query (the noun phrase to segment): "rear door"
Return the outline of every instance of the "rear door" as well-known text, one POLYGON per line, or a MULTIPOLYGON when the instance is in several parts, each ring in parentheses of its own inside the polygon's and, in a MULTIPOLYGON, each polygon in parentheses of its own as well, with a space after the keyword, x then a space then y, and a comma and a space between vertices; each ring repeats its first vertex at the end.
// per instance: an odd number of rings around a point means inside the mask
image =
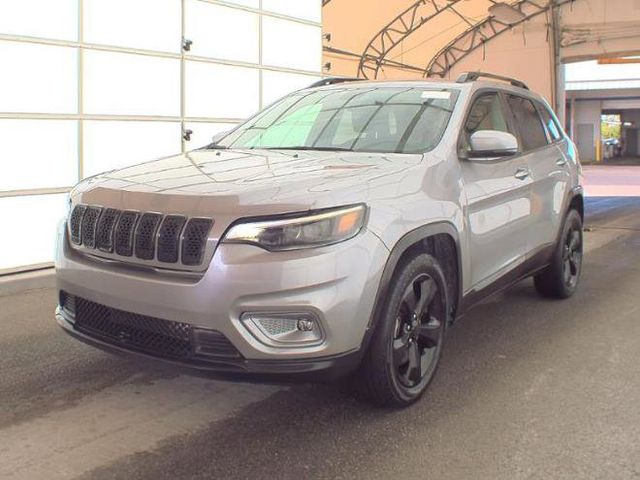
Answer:
MULTIPOLYGON (((466 218, 469 229, 468 239, 471 262, 470 268, 472 289, 479 290, 487 286, 523 262, 526 252, 528 232, 530 228, 530 179, 527 173, 527 162, 520 156, 498 158, 494 160, 472 160, 461 158, 460 164, 467 203, 466 210, 466 218)), ((515 128, 509 120, 504 98, 499 91, 484 90, 479 92, 472 102, 461 134, 460 145, 461 153, 469 147, 469 138, 475 132, 481 130, 496 130, 516 134, 515 128)))
POLYGON ((555 119, 544 104, 538 101, 518 95, 508 94, 507 101, 519 131, 524 157, 531 176, 531 204, 532 224, 528 236, 527 253, 532 256, 555 242, 563 217, 564 200, 570 187, 570 175, 568 162, 562 151, 564 137, 555 119))

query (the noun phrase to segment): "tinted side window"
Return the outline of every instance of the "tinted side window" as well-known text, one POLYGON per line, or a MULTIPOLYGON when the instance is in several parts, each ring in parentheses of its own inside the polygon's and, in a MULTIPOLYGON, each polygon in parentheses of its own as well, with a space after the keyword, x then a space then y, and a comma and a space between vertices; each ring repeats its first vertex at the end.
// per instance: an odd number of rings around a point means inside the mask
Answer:
POLYGON ((473 133, 480 130, 495 130, 504 132, 513 133, 509 129, 500 98, 497 93, 487 93, 480 96, 476 99, 468 115, 464 128, 464 135, 462 148, 467 150, 470 149, 470 138, 473 133))
POLYGON ((544 124, 553 142, 560 140, 562 138, 562 134, 558 125, 549 111, 546 106, 538 102, 538 108, 544 124))
POLYGON ((519 127, 523 151, 527 151, 542 147, 548 144, 548 142, 545 131, 543 127, 541 119, 532 101, 521 97, 508 95, 508 103, 513 113, 516 123, 519 127))

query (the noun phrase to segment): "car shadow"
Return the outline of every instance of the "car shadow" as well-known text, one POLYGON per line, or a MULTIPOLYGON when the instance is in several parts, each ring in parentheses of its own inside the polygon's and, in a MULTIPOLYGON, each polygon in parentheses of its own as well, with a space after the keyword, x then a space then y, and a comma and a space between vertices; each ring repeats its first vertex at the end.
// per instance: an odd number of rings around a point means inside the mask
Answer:
POLYGON ((345 470, 354 469, 349 458, 356 458, 361 465, 377 461, 386 449, 403 448, 419 437, 425 449, 470 410, 476 409, 480 401, 500 402, 509 391, 509 382, 525 384, 534 380, 541 346, 580 327, 580 312, 599 300, 589 288, 590 267, 586 265, 584 286, 575 297, 566 301, 543 300, 538 297, 530 280, 523 281, 505 293, 495 296, 475 308, 449 331, 440 369, 426 394, 414 405, 402 410, 385 409, 372 406, 353 397, 349 379, 334 385, 293 385, 223 421, 213 423, 206 429, 184 437, 170 439, 152 452, 136 455, 92 473, 91 478, 112 478, 110 472, 127 471, 130 478, 168 478, 177 475, 181 478, 229 478, 253 478, 259 472, 258 478, 300 478, 317 475, 329 478, 342 477, 345 470), (514 379, 515 372, 527 370, 532 363, 530 378, 514 379))

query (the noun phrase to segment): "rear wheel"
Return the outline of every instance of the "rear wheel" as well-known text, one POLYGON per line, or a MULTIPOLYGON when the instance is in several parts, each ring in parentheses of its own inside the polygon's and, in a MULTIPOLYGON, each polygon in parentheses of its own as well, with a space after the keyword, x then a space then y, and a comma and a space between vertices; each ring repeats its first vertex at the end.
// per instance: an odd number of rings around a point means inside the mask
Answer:
POLYGON ((566 217, 562 233, 551 263, 544 271, 534 277, 535 288, 543 297, 565 299, 573 295, 577 288, 581 276, 583 255, 583 228, 580 214, 575 210, 570 210, 566 217))
POLYGON ((387 303, 378 321, 369 349, 357 374, 357 385, 360 392, 366 399, 378 405, 400 407, 406 406, 417 400, 423 393, 434 376, 441 355, 447 318, 448 304, 445 276, 436 259, 427 254, 420 254, 404 264, 395 274, 387 303))

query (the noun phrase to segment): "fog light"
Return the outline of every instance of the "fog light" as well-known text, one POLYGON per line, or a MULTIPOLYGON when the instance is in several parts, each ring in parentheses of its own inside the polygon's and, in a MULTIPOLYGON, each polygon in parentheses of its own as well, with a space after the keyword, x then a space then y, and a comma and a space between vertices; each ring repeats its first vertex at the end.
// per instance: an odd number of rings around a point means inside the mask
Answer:
POLYGON ((247 329, 259 340, 266 345, 278 347, 311 346, 320 343, 323 339, 323 334, 320 322, 316 315, 310 312, 246 312, 241 315, 241 320, 247 329))
POLYGON ((298 330, 303 331, 312 331, 314 326, 314 322, 307 320, 302 319, 298 320, 297 325, 298 330))

